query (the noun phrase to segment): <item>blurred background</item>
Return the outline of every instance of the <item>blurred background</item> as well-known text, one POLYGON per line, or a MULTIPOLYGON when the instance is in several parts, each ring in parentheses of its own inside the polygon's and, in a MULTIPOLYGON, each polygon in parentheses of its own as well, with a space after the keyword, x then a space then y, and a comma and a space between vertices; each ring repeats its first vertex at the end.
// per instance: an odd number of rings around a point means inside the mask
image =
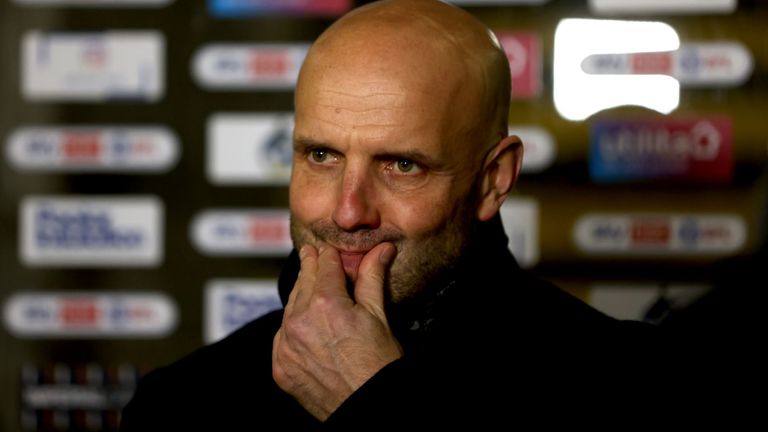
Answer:
MULTIPOLYGON (((279 306, 275 281, 291 246, 288 234, 287 181, 290 173, 293 84, 308 46, 334 19, 365 0, 0 0, 0 237, 0 430, 116 430, 121 409, 142 374, 218 339, 249 320, 279 306)), ((523 266, 617 318, 645 320, 689 335, 725 337, 762 320, 768 191, 768 2, 753 0, 479 0, 454 2, 493 28, 509 57, 513 83, 510 130, 525 141, 524 175, 502 212, 511 248, 523 266)))

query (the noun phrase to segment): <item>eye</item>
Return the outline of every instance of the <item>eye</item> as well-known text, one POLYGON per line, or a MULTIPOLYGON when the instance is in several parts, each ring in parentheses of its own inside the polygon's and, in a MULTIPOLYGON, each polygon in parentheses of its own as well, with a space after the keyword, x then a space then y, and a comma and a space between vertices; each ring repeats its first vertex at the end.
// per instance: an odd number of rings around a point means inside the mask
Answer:
POLYGON ((391 166, 391 169, 395 170, 398 174, 415 175, 421 173, 422 169, 420 165, 412 160, 404 159, 400 159, 395 161, 391 166))
POLYGON ((411 161, 407 160, 400 160, 396 162, 397 169, 401 172, 407 173, 412 171, 415 167, 415 163, 411 161))
POLYGON ((328 159, 329 153, 327 150, 319 149, 314 149, 310 151, 310 156, 314 162, 321 163, 325 162, 328 159))

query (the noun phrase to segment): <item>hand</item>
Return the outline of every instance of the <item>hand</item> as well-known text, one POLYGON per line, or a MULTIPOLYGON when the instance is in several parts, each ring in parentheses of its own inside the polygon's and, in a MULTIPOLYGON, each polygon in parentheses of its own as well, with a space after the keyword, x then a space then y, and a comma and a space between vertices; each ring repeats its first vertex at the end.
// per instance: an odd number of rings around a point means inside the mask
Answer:
POLYGON ((347 292, 343 267, 338 251, 323 243, 318 249, 307 245, 300 250, 301 268, 297 281, 286 305, 282 324, 273 341, 272 364, 273 377, 280 388, 290 394, 310 413, 321 421, 326 420, 349 396, 382 368, 403 355, 401 346, 391 331, 384 310, 384 288, 385 272, 392 261, 396 250, 391 243, 382 243, 370 250, 361 261, 352 299, 347 292))

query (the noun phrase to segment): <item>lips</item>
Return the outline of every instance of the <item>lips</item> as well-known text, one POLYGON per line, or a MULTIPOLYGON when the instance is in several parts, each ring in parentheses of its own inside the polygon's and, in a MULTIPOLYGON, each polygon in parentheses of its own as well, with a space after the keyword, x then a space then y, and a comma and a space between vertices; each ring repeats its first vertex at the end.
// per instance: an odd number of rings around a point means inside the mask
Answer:
POLYGON ((339 251, 340 257, 346 274, 352 281, 356 281, 360 264, 363 258, 367 252, 349 252, 339 251))

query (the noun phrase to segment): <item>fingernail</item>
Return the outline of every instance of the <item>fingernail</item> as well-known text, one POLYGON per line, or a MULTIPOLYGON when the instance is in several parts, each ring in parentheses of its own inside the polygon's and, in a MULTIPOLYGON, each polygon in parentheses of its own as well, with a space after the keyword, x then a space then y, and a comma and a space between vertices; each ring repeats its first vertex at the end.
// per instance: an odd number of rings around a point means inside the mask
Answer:
POLYGON ((305 245, 301 247, 299 251, 299 256, 301 260, 302 260, 306 257, 308 253, 307 249, 307 245, 305 245))
POLYGON ((380 254, 379 259, 381 264, 385 266, 389 265, 392 261, 394 257, 395 253, 396 250, 394 246, 390 245, 389 244, 380 254))

